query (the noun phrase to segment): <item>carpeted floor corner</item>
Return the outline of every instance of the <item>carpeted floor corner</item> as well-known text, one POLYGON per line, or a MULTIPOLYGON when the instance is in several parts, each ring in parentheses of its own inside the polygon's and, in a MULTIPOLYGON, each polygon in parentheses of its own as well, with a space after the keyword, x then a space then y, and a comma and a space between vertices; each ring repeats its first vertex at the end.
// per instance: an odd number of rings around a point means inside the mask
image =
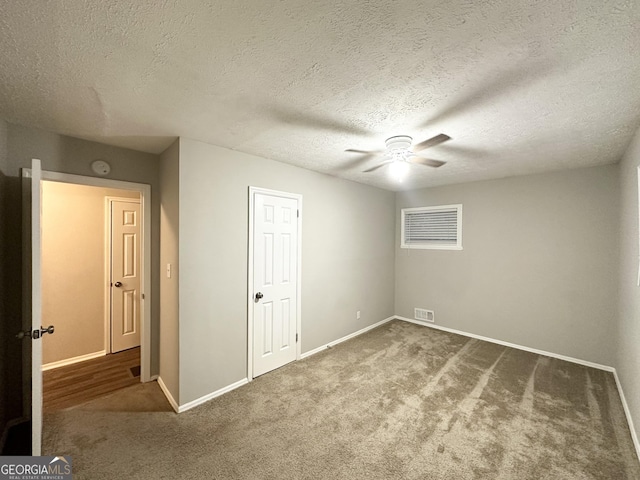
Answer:
POLYGON ((75 479, 434 479, 548 480, 591 479, 640 479, 640 469, 613 376, 602 371, 403 322, 394 321, 333 348, 260 377, 253 382, 181 415, 174 414, 155 383, 138 385, 75 408, 46 415, 43 454, 72 455, 75 479))

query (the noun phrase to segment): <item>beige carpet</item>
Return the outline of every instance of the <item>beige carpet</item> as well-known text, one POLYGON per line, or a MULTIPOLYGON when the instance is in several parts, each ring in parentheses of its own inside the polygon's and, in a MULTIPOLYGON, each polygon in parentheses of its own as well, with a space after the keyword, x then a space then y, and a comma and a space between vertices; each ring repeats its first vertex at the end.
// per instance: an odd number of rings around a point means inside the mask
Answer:
POLYGON ((640 479, 640 469, 612 374, 399 321, 394 321, 348 342, 258 378, 249 384, 181 415, 172 414, 156 383, 131 387, 86 405, 48 415, 45 419, 44 452, 73 456, 75 479, 448 479, 538 479, 640 479))

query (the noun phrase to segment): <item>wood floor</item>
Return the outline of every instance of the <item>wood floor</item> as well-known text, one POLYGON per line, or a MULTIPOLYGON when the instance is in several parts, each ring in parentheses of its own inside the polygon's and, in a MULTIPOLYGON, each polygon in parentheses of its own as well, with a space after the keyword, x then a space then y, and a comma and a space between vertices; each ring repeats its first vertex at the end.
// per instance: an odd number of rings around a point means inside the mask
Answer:
POLYGON ((132 349, 79 363, 43 372, 43 411, 49 412, 70 407, 84 403, 119 389, 140 383, 140 347, 132 349))

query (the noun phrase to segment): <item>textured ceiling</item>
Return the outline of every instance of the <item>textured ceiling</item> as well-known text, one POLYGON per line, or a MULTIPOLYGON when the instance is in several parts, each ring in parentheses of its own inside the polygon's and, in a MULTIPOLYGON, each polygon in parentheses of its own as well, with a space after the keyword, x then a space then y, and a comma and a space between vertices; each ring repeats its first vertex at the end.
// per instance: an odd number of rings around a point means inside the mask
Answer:
POLYGON ((640 1, 465 1, 369 0, 347 1, 174 1, 26 0, 0 2, 0 116, 10 121, 111 144, 158 153, 179 135, 393 190, 437 185, 617 162, 640 123, 640 1), (419 141, 443 132, 454 139, 427 151, 429 157, 449 162, 439 169, 412 166, 411 177, 400 185, 388 178, 384 169, 366 175, 361 171, 376 164, 344 149, 379 149, 390 135, 409 134, 419 141))

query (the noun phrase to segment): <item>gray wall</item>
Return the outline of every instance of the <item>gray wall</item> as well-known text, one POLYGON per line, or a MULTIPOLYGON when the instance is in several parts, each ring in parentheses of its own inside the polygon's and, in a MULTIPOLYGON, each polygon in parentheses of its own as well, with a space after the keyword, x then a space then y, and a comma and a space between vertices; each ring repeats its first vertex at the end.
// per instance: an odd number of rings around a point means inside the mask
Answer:
POLYGON ((247 303, 248 187, 255 186, 303 194, 302 267, 302 352, 308 351, 393 315, 394 241, 394 193, 381 190, 277 162, 181 138, 180 149, 180 403, 184 404, 247 377, 247 303), (361 320, 355 320, 358 308, 362 313, 361 320))
POLYGON ((150 184, 152 189, 152 278, 153 303, 152 308, 152 375, 158 371, 159 282, 157 273, 159 269, 159 157, 155 155, 114 147, 12 124, 6 124, 6 158, 0 156, 5 210, 2 227, 6 247, 2 251, 3 278, 11 280, 4 294, 6 310, 5 314, 4 339, 7 350, 5 357, 5 371, 12 373, 1 390, 7 393, 8 418, 21 416, 21 344, 12 337, 21 327, 21 197, 20 168, 30 167, 32 158, 40 158, 44 170, 91 176, 95 176, 90 169, 90 162, 98 158, 108 160, 113 170, 107 178, 150 184))
POLYGON ((160 280, 160 377, 176 402, 179 403, 179 305, 178 301, 179 269, 178 261, 179 233, 179 140, 177 140, 161 155, 160 172, 160 193, 161 197, 160 220, 160 263, 161 267, 160 280), (172 264, 172 273, 171 278, 167 278, 166 269, 167 264, 172 264))
POLYGON ((638 181, 637 168, 640 164, 640 129, 629 147, 620 165, 619 169, 621 202, 620 215, 621 230, 620 244, 619 319, 615 349, 617 355, 616 366, 634 423, 636 435, 640 435, 640 289, 637 284, 638 274, 638 264, 640 257, 639 247, 638 202, 638 181))
POLYGON ((396 314, 413 319, 413 307, 434 309, 436 324, 463 331, 607 365, 614 365, 613 340, 617 307, 618 179, 616 165, 606 166, 472 183, 398 193, 396 197, 398 227, 396 231, 396 314), (463 203, 463 251, 399 249, 400 208, 463 203))

